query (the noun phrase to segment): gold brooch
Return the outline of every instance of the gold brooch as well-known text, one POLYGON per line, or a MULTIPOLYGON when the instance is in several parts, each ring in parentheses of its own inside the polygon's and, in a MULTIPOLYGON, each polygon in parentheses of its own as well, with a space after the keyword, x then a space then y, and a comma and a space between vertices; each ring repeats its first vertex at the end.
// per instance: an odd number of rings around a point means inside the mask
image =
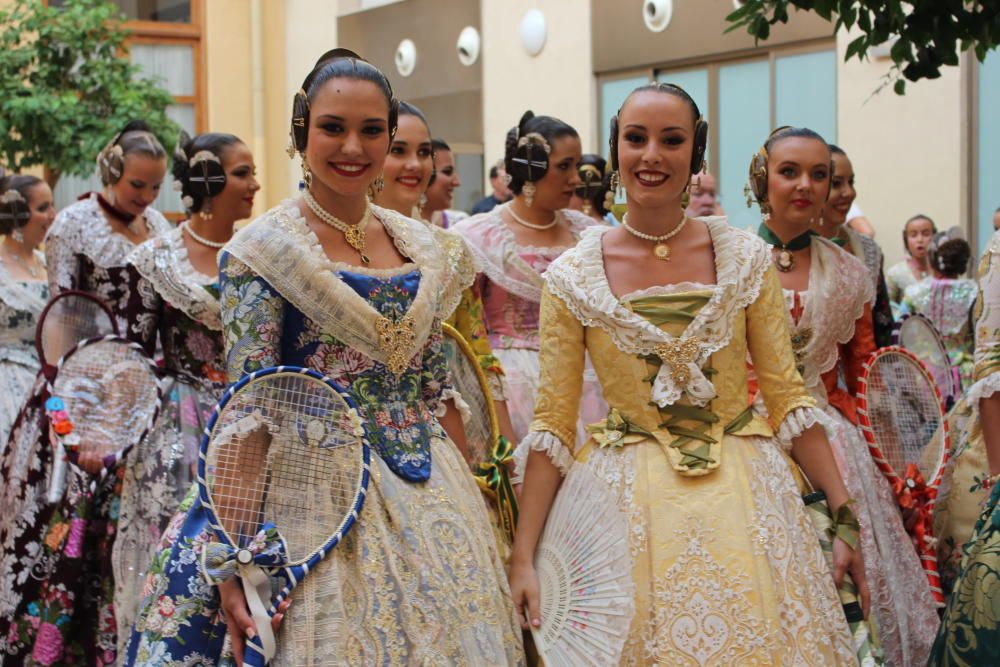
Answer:
POLYGON ((692 377, 688 364, 693 363, 697 356, 699 348, 699 340, 695 337, 672 339, 665 343, 658 344, 655 348, 655 353, 670 370, 671 377, 680 389, 686 387, 692 377))
POLYGON ((800 374, 804 374, 804 364, 805 348, 809 343, 813 336, 813 329, 809 327, 804 327, 793 330, 791 337, 791 343, 796 363, 796 367, 800 374))
POLYGON ((397 322, 392 321, 385 317, 380 317, 376 324, 376 329, 378 336, 378 345, 380 350, 388 355, 387 366, 392 373, 398 376, 405 370, 409 362, 408 352, 416 339, 415 326, 413 319, 410 315, 406 315, 397 322))

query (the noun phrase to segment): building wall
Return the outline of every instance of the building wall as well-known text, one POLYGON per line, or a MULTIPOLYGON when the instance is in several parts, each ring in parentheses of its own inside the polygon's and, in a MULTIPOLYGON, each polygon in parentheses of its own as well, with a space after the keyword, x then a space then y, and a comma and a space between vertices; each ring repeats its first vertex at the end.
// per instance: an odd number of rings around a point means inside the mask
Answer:
POLYGON ((943 230, 955 225, 967 227, 966 200, 968 178, 963 141, 968 122, 963 103, 965 92, 961 67, 943 68, 940 79, 908 82, 905 96, 898 96, 888 87, 873 95, 892 63, 889 59, 843 62, 843 55, 853 35, 838 34, 838 143, 850 156, 857 177, 858 203, 876 229, 876 238, 885 253, 886 268, 904 257, 901 234, 905 220, 917 213, 929 215, 943 230))
POLYGON ((529 107, 537 114, 556 116, 579 130, 585 153, 597 150, 595 81, 591 63, 591 15, 589 3, 563 0, 481 0, 482 34, 484 161, 485 171, 502 156, 506 133, 529 107), (546 16, 548 35, 544 48, 538 56, 530 57, 522 47, 518 28, 525 12, 537 8, 546 16))

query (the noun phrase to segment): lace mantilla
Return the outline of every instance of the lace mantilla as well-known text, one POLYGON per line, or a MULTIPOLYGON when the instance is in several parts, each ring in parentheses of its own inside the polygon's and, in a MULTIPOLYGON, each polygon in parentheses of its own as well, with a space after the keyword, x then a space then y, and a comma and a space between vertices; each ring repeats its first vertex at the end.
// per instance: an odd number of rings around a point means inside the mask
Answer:
MULTIPOLYGON (((476 255, 482 271, 491 281, 508 292, 534 303, 540 303, 544 270, 531 265, 522 255, 530 254, 553 260, 569 248, 568 246, 539 247, 531 246, 518 246, 513 232, 501 218, 501 207, 495 207, 492 211, 466 219, 455 225, 454 230, 465 236, 476 255)), ((579 239, 584 230, 590 227, 604 225, 579 212, 567 209, 558 211, 556 215, 560 220, 559 224, 567 227, 575 238, 579 239)))
POLYGON ((872 280, 873 288, 877 290, 878 284, 883 262, 882 252, 877 243, 871 238, 861 234, 846 224, 843 228, 849 240, 851 250, 856 257, 863 261, 868 270, 872 280))
POLYGON ((518 484, 522 483, 530 451, 537 451, 545 453, 564 477, 573 463, 573 457, 570 451, 557 436, 547 431, 532 431, 519 444, 515 450, 514 455, 515 471, 511 479, 512 483, 518 484))
POLYGON ((391 323, 337 276, 339 270, 359 272, 358 267, 334 263, 327 258, 317 238, 309 228, 294 201, 287 200, 238 232, 224 249, 264 279, 296 308, 346 345, 391 368, 398 367, 404 356, 407 361, 421 352, 432 329, 432 322, 441 316, 441 305, 452 298, 450 291, 457 288, 447 266, 447 261, 432 232, 425 224, 373 205, 374 216, 383 225, 402 255, 413 260, 422 275, 417 294, 405 316, 399 322, 391 323), (392 345, 379 344, 388 336, 392 339, 392 345))
POLYGON ((449 269, 449 279, 442 296, 442 301, 439 307, 443 319, 448 319, 454 312, 461 301, 463 291, 472 285, 480 268, 472 249, 463 237, 452 231, 435 226, 429 226, 440 247, 444 251, 449 269))
POLYGON ((204 286, 216 283, 216 278, 198 272, 189 261, 181 230, 178 226, 156 239, 151 239, 137 247, 128 258, 129 263, 146 279, 163 299, 193 319, 214 330, 221 331, 220 303, 204 286))
POLYGON ((627 354, 660 356, 669 362, 662 365, 653 383, 652 398, 661 408, 676 403, 685 392, 695 405, 704 406, 716 395, 715 388, 700 369, 712 354, 728 345, 732 334, 734 316, 758 298, 765 273, 772 262, 768 246, 756 236, 730 227, 724 217, 701 218, 708 227, 715 250, 717 284, 712 287, 712 297, 681 335, 675 338, 633 312, 612 293, 604 268, 602 245, 603 235, 611 228, 597 227, 586 230, 575 248, 566 252, 551 265, 545 276, 548 289, 558 297, 584 326, 599 327, 608 333, 618 349, 627 354))
POLYGON ((855 256, 841 249, 831 242, 818 236, 812 238, 810 274, 807 291, 799 293, 803 303, 803 311, 798 321, 794 320, 791 312, 795 304, 795 291, 783 290, 796 359, 806 386, 814 397, 825 396, 821 376, 837 364, 841 346, 853 338, 857 320, 863 316, 865 305, 875 300, 875 286, 867 277, 864 264, 855 256))
POLYGON ((974 383, 968 390, 965 398, 967 404, 974 405, 981 399, 990 397, 995 393, 1000 390, 1000 373, 993 373, 974 383))
MULTIPOLYGON (((126 237, 113 231, 96 200, 96 194, 74 203, 60 211, 46 236, 47 253, 50 258, 50 284, 63 286, 70 285, 76 277, 74 273, 77 264, 74 257, 78 253, 86 256, 97 266, 105 269, 122 266, 128 256, 136 246, 126 237)), ((160 236, 172 229, 171 224, 156 210, 148 207, 143 214, 151 238, 160 236)))

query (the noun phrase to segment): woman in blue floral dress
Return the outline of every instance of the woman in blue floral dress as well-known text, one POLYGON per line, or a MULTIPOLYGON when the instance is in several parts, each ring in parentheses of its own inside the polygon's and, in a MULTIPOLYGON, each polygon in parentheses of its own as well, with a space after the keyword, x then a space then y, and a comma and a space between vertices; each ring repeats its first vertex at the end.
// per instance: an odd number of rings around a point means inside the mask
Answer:
MULTIPOLYGON (((292 146, 302 154, 308 187, 301 200, 285 202, 237 233, 220 258, 222 316, 229 381, 268 365, 289 364, 313 367, 351 390, 372 430, 372 478, 364 510, 354 530, 297 588, 278 631, 275 665, 406 664, 523 664, 523 653, 502 563, 496 550, 485 505, 462 457, 434 415, 449 383, 441 331, 442 307, 462 287, 425 224, 367 203, 366 192, 381 170, 395 121, 395 105, 387 79, 378 70, 345 50, 326 53, 306 80, 293 105, 292 146)), ((172 553, 155 565, 127 660, 128 664, 215 663, 228 660, 227 640, 240 662, 244 637, 256 631, 236 580, 209 585, 198 568, 201 548, 214 537, 203 529, 202 511, 196 504, 186 517, 172 553)))

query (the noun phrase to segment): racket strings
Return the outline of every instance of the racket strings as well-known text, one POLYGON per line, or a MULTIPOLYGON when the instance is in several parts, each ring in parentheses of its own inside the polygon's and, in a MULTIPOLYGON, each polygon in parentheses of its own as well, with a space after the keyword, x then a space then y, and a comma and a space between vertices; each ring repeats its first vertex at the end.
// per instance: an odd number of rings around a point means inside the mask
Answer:
POLYGON ((92 299, 78 295, 68 295, 57 299, 46 312, 44 318, 40 324, 40 339, 42 352, 48 363, 55 363, 80 341, 114 333, 114 325, 106 310, 97 302, 92 299))
POLYGON ((951 372, 951 361, 946 350, 941 342, 939 334, 925 318, 912 316, 905 319, 900 327, 899 338, 901 346, 908 350, 924 363, 943 395, 950 396, 953 392, 951 372))
POLYGON ((868 415, 876 441, 892 469, 902 474, 909 463, 916 463, 925 474, 929 471, 920 465, 926 460, 926 451, 941 423, 941 410, 937 395, 917 364, 902 355, 882 355, 870 371, 868 378, 868 415))
POLYGON ((252 542, 265 523, 273 523, 286 542, 290 563, 303 561, 330 539, 354 507, 358 490, 361 449, 359 437, 354 434, 348 405, 341 396, 321 382, 304 375, 278 373, 255 380, 234 395, 219 414, 210 441, 207 458, 209 491, 219 522, 232 541, 244 547, 252 542))
POLYGON ((149 422, 159 405, 157 379, 148 359, 143 353, 123 340, 103 340, 77 349, 62 360, 52 386, 52 393, 63 400, 66 411, 73 425, 73 434, 80 452, 102 457, 120 452, 132 444, 149 428, 149 422))
POLYGON ((487 403, 488 399, 480 383, 479 376, 471 361, 461 351, 456 343, 446 339, 445 346, 453 388, 458 392, 469 407, 469 414, 462 417, 469 451, 474 464, 489 460, 493 447, 493 437, 491 425, 488 418, 490 407, 487 403))

